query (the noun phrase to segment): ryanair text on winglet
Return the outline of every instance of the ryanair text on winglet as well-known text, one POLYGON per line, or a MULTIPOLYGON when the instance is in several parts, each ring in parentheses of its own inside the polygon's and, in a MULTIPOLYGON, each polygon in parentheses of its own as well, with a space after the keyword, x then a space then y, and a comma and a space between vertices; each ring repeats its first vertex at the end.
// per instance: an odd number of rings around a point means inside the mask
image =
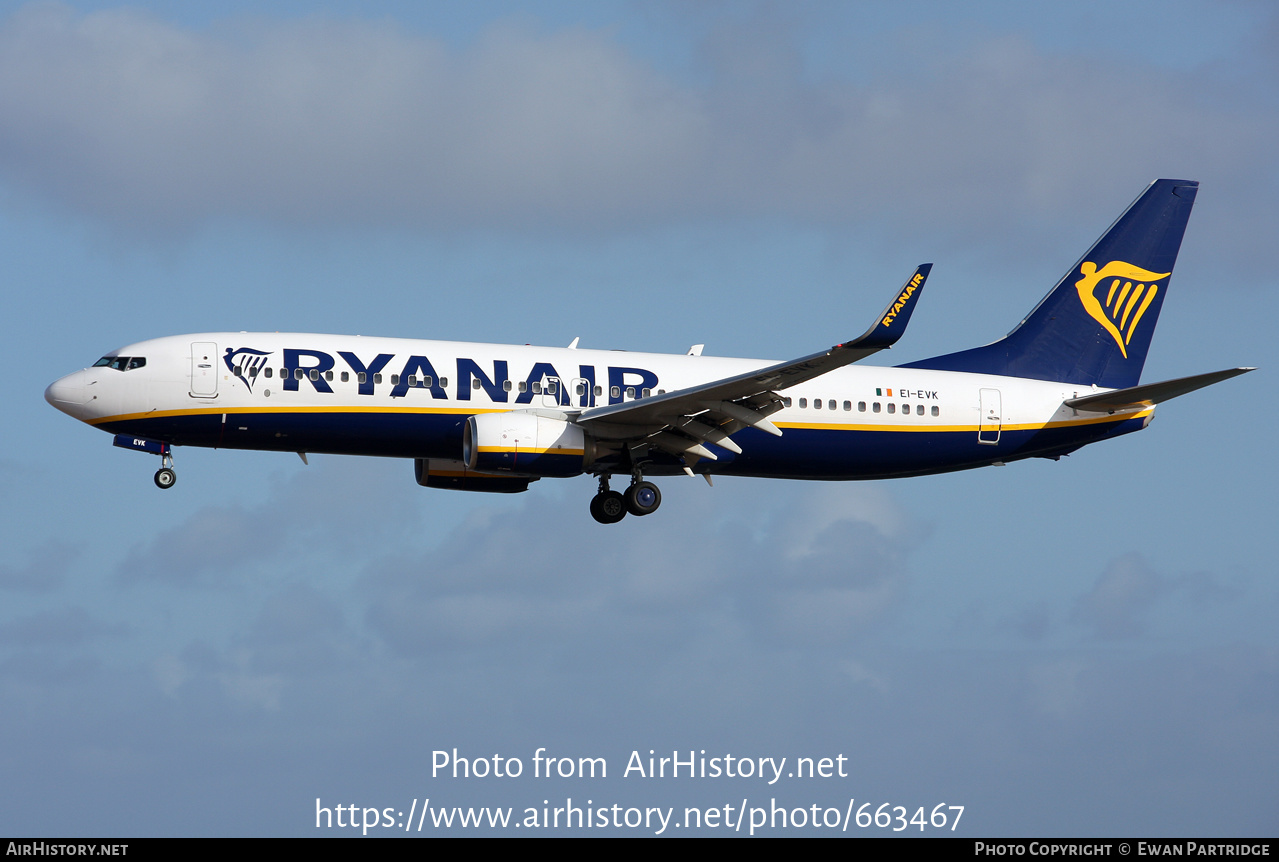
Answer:
POLYGON ((882 320, 882 325, 886 326, 890 326, 897 315, 904 306, 923 280, 923 275, 920 273, 916 273, 904 289, 892 306, 891 309, 882 320))

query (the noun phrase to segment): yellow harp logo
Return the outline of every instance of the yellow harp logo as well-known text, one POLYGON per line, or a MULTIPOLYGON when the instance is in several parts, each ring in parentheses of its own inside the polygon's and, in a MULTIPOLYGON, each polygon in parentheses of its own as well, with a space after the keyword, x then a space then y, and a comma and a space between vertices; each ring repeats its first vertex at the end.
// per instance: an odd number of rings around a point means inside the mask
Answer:
POLYGON ((1084 262, 1080 269, 1082 277, 1075 285, 1084 309, 1094 319, 1113 337, 1123 356, 1127 358, 1126 348, 1138 324, 1157 294, 1159 281, 1171 273, 1155 273, 1122 261, 1111 261, 1099 269, 1094 262, 1084 262), (1104 303, 1096 294, 1099 285, 1105 289, 1104 303))

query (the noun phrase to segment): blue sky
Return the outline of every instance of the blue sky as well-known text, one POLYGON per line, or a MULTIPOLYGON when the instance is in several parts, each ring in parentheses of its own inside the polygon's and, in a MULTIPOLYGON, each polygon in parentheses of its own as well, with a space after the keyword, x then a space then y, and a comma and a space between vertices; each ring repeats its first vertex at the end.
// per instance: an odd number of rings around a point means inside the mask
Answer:
POLYGON ((314 835, 314 800, 382 809, 426 796, 443 805, 535 806, 569 796, 625 805, 815 804, 966 805, 959 835, 1275 835, 1279 766, 1279 591, 1273 575, 1276 278, 1268 262, 1276 232, 1279 18, 1266 3, 1091 4, 334 3, 312 4, 0 3, 0 253, 7 279, 1 326, 12 356, 4 393, 0 573, 0 832, 39 835, 314 835), (116 347, 158 335, 217 330, 291 330, 601 347, 786 359, 856 334, 918 262, 936 262, 926 295, 893 363, 990 342, 1012 327, 1149 180, 1166 175, 1203 182, 1143 379, 1156 380, 1247 364, 1262 370, 1162 406, 1149 430, 1052 461, 869 485, 665 480, 660 513, 602 529, 586 514, 592 480, 545 481, 510 499, 419 489, 405 462, 180 449, 176 489, 156 491, 153 461, 48 408, 43 387, 116 347), (848 756, 850 777, 770 787, 743 779, 644 782, 620 777, 629 753, 654 749, 754 757, 848 756), (432 780, 433 750, 530 758, 541 745, 563 755, 607 757, 608 779, 432 780))

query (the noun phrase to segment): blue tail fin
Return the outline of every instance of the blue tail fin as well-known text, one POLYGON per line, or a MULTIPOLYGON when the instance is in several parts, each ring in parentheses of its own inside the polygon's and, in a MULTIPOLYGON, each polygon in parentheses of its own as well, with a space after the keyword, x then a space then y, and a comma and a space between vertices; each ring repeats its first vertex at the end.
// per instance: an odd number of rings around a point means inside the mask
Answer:
POLYGON ((1158 179, 1143 192, 1034 309, 1012 332, 1002 339, 986 346, 915 362, 903 367, 995 374, 1117 388, 1137 386, 1198 187, 1195 181, 1158 179))

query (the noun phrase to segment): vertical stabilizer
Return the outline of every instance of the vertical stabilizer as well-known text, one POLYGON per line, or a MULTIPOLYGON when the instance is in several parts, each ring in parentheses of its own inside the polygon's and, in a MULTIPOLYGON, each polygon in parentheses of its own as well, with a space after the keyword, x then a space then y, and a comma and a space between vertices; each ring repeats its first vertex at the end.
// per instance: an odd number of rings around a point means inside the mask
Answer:
POLYGON ((1001 340, 985 346, 908 364, 904 367, 994 374, 1118 388, 1137 385, 1199 185, 1194 181, 1158 179, 1148 187, 1014 330, 1001 340))

